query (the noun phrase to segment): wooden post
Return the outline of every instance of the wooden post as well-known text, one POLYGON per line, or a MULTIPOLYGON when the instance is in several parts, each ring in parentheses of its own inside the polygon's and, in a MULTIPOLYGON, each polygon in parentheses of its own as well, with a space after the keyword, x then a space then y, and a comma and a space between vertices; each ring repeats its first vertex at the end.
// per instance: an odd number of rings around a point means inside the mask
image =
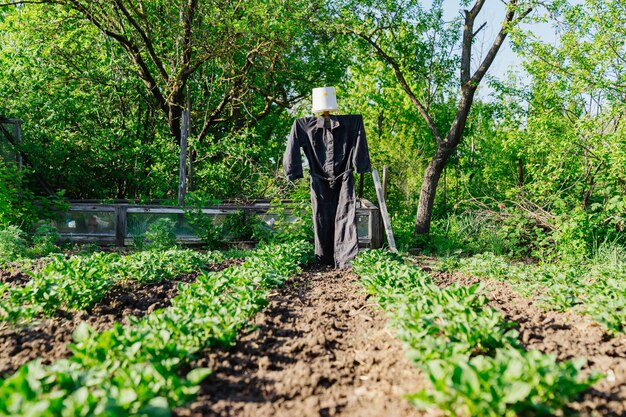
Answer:
POLYGON ((115 213, 116 223, 115 221, 116 246, 121 247, 125 247, 126 227, 126 223, 127 205, 116 205, 115 208, 115 213))
POLYGON ((180 145, 179 177, 178 192, 178 206, 184 206, 184 202, 186 181, 187 155, 187 138, 189 127, 189 110, 188 108, 183 111, 182 116, 182 123, 180 145))
POLYGON ((383 174, 382 183, 383 195, 386 202, 387 194, 387 188, 388 172, 388 168, 385 164, 383 167, 383 174))
POLYGON ((377 170, 373 170, 372 173, 377 194, 378 197, 381 215, 383 220, 389 245, 392 252, 397 252, 395 241, 392 230, 390 220, 387 209, 384 197, 382 186, 379 177, 377 170))

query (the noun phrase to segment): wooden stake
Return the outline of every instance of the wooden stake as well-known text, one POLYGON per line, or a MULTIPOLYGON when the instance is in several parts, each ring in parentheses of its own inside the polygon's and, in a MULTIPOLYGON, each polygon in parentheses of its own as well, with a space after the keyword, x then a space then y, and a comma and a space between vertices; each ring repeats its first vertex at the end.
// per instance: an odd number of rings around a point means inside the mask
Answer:
POLYGON ((178 194, 178 206, 184 206, 184 202, 186 181, 187 155, 187 141, 189 126, 189 109, 185 109, 182 114, 182 123, 180 145, 179 175, 178 194))
POLYGON ((383 190, 378 173, 375 169, 372 172, 373 177, 380 208, 381 214, 385 228, 387 238, 390 248, 392 252, 398 252, 396 246, 386 205, 383 190))
POLYGON ((387 188, 388 172, 388 168, 385 164, 383 167, 383 174, 382 183, 383 195, 386 202, 387 194, 387 188))

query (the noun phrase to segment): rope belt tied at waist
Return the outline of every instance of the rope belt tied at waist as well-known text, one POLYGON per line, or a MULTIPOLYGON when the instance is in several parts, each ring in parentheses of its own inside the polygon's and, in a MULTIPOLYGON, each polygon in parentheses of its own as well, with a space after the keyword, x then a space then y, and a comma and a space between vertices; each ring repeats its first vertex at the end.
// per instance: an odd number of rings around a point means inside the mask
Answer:
POLYGON ((328 182, 330 187, 334 188, 336 183, 340 180, 343 181, 343 180, 347 175, 351 175, 352 174, 354 170, 352 169, 348 169, 342 173, 333 177, 327 177, 317 174, 312 173, 311 175, 313 179, 323 180, 328 182))

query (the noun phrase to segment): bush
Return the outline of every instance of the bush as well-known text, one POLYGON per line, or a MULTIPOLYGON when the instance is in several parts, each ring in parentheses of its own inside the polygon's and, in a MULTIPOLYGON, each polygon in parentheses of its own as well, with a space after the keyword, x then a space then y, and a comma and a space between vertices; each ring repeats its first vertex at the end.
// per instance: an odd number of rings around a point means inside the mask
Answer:
POLYGON ((0 264, 2 264, 14 261, 26 255, 27 251, 27 243, 24 232, 16 226, 9 226, 4 229, 0 230, 0 264))
POLYGON ((59 233, 55 227, 51 225, 44 224, 39 226, 35 231, 32 240, 33 246, 30 250, 30 254, 35 257, 45 256, 58 250, 56 243, 59 237, 59 233))
POLYGON ((199 192, 195 192, 187 195, 188 206, 185 210, 185 217, 188 223, 192 226, 193 232, 196 236, 204 242, 206 248, 212 250, 221 249, 224 245, 222 225, 218 225, 214 224, 214 217, 202 212, 202 208, 214 205, 219 204, 219 200, 205 193, 199 192))
POLYGON ((251 240, 254 236, 256 231, 261 224, 261 221, 256 214, 242 210, 237 210, 236 212, 227 216, 223 224, 223 233, 226 238, 239 241, 246 240, 251 240))
POLYGON ((12 166, 6 165, 2 162, 0 162, 0 225, 19 222, 22 214, 19 209, 20 195, 20 186, 21 178, 16 168, 12 166))
POLYGON ((55 196, 49 197, 45 197, 35 196, 33 192, 28 188, 28 183, 24 177, 24 171, 19 171, 16 166, 0 163, 0 227, 6 226, 10 224, 18 225, 24 230, 30 230, 33 225, 39 220, 44 219, 53 218, 55 212, 67 210, 68 204, 62 200, 63 195, 63 191, 58 192, 55 196))
POLYGON ((176 247, 176 236, 174 230, 175 224, 171 219, 165 218, 160 218, 151 224, 145 234, 145 248, 149 250, 167 250, 176 247))
POLYGON ((310 202, 306 201, 297 201, 286 204, 279 200, 273 200, 268 215, 273 216, 273 221, 269 227, 269 230, 263 226, 263 230, 257 230, 255 235, 259 237, 260 240, 272 243, 282 243, 300 241, 305 241, 312 242, 314 238, 313 225, 312 210, 310 202))

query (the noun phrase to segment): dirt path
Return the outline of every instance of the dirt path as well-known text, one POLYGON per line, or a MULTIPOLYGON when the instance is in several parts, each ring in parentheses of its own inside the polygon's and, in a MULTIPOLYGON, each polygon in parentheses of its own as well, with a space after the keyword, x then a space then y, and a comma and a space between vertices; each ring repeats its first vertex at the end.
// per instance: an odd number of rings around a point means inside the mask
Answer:
POLYGON ((425 270, 431 273, 438 285, 445 286, 457 281, 466 286, 481 281, 485 282, 490 306, 502 312, 507 321, 517 322, 521 340, 525 348, 538 350, 556 355, 559 360, 565 360, 581 357, 587 358, 588 362, 583 369, 587 372, 593 370, 605 373, 607 378, 599 382, 590 390, 585 393, 579 401, 571 404, 572 409, 580 413, 580 417, 611 417, 626 416, 626 334, 612 337, 596 322, 588 316, 577 314, 570 311, 562 313, 553 311, 544 311, 536 307, 532 301, 517 294, 507 283, 490 280, 483 280, 457 273, 439 273, 431 271, 426 266, 425 270))
POLYGON ((286 416, 295 417, 322 416, 389 416, 436 416, 417 411, 401 396, 422 388, 416 370, 404 356, 401 345, 385 327, 386 319, 356 283, 357 278, 353 273, 336 270, 320 269, 307 271, 292 279, 270 296, 270 304, 253 319, 257 329, 242 336, 234 347, 220 351, 213 351, 193 365, 210 367, 215 372, 204 381, 198 399, 187 407, 176 409, 175 416, 286 416))

